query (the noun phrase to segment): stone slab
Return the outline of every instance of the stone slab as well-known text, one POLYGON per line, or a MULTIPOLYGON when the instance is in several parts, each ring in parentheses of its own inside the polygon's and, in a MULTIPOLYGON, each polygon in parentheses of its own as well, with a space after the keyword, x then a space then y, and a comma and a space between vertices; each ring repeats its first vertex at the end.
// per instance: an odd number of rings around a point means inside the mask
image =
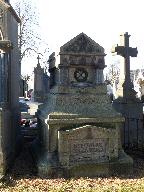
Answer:
POLYGON ((59 157, 60 163, 65 166, 72 166, 77 164, 90 163, 94 163, 107 162, 112 159, 118 157, 118 132, 114 129, 110 129, 99 127, 88 125, 81 127, 75 129, 63 131, 59 131, 59 141, 58 145, 59 157))

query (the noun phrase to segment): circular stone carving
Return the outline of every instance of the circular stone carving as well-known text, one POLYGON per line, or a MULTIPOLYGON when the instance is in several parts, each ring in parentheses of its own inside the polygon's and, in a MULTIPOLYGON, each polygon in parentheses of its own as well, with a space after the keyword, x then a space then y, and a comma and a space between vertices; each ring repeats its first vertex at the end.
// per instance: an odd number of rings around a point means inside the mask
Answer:
POLYGON ((85 82, 87 80, 88 74, 88 73, 85 69, 81 68, 77 68, 74 73, 74 78, 79 82, 85 82))

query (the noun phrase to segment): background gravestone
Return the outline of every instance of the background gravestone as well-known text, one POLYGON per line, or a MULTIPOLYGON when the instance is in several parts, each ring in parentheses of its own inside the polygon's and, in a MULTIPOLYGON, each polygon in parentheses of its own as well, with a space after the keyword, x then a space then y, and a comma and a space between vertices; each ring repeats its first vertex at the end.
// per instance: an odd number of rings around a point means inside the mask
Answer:
POLYGON ((117 111, 121 113, 125 118, 125 123, 121 131, 122 133, 122 144, 123 144, 125 148, 131 149, 142 150, 144 149, 144 142, 143 121, 143 106, 142 101, 136 97, 136 92, 134 88, 133 84, 130 78, 130 56, 132 57, 136 57, 138 52, 137 48, 133 48, 129 46, 129 39, 130 35, 127 33, 121 35, 121 37, 120 42, 121 42, 120 46, 117 45, 113 50, 112 52, 116 52, 117 54, 122 56, 121 68, 120 71, 120 81, 118 85, 117 94, 117 99, 115 100, 114 101, 113 105, 117 111))
POLYGON ((55 83, 51 89, 46 102, 40 106, 37 113, 38 117, 38 126, 40 130, 40 140, 42 148, 42 152, 41 155, 37 154, 38 160, 38 175, 51 177, 56 174, 60 174, 70 176, 90 176, 107 175, 112 174, 116 171, 124 170, 126 166, 128 171, 130 171, 132 164, 132 159, 124 153, 121 147, 119 129, 124 121, 124 118, 112 108, 112 105, 109 97, 107 94, 107 88, 103 80, 103 70, 105 67, 105 62, 104 58, 105 56, 104 49, 85 34, 81 33, 60 48, 59 55, 56 57, 54 53, 50 58, 51 64, 51 68, 55 69, 55 83))
POLYGON ((44 72, 44 68, 41 67, 40 63, 39 59, 40 60, 39 54, 37 58, 38 60, 37 68, 36 66, 34 69, 34 101, 37 102, 43 103, 45 99, 46 95, 47 92, 48 94, 49 88, 49 77, 46 72, 45 70, 44 72))

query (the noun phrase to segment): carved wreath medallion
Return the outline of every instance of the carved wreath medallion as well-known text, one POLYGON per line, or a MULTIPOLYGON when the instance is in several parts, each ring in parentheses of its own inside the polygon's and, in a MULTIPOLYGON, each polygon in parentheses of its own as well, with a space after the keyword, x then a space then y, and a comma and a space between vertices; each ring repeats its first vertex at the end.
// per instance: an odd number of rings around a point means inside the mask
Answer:
POLYGON ((83 68, 77 68, 74 73, 74 78, 79 82, 85 82, 86 81, 88 76, 88 72, 83 68))

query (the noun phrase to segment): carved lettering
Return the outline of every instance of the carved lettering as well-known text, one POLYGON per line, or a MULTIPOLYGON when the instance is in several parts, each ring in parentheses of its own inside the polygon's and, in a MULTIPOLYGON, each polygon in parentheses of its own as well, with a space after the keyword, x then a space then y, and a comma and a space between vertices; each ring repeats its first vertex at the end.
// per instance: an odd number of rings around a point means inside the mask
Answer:
POLYGON ((76 143, 73 144, 71 149, 73 153, 83 153, 88 152, 86 153, 91 152, 101 152, 105 150, 103 144, 99 142, 96 143, 95 141, 90 141, 92 142, 88 142, 79 144, 80 143, 76 144, 76 143))
POLYGON ((108 156, 108 139, 87 139, 83 140, 72 140, 70 146, 71 149, 70 154, 70 164, 71 164, 79 162, 80 163, 90 161, 94 161, 99 162, 107 161, 109 157, 108 156))

